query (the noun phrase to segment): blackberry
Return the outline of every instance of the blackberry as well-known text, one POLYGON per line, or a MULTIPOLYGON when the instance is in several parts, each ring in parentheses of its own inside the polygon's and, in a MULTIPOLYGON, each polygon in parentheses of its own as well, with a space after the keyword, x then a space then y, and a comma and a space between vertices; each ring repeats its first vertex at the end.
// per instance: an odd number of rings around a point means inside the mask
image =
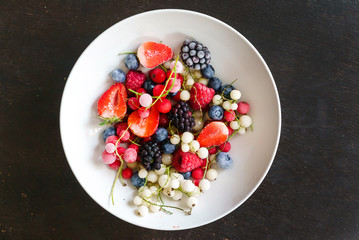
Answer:
POLYGON ((139 155, 141 163, 147 171, 148 170, 154 170, 152 169, 158 170, 161 168, 162 158, 162 152, 160 146, 160 144, 156 141, 149 141, 142 144, 139 149, 139 155))
POLYGON ((182 45, 180 54, 183 61, 188 67, 193 68, 197 70, 205 69, 209 64, 211 60, 211 56, 210 52, 207 47, 206 47, 201 43, 197 41, 185 40, 182 45))
POLYGON ((190 132, 195 125, 195 120, 190 111, 189 110, 189 106, 186 102, 180 101, 178 103, 174 105, 169 113, 168 117, 172 124, 181 132, 186 132, 186 131, 190 132))

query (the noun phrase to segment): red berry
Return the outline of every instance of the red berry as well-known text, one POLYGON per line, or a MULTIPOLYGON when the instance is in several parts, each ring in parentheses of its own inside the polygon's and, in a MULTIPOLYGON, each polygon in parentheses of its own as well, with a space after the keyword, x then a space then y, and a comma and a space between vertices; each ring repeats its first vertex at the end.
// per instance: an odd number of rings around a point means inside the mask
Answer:
POLYGON ((234 120, 235 118, 235 114, 234 110, 226 110, 224 113, 224 117, 225 121, 230 122, 234 120))
MULTIPOLYGON (((142 93, 147 93, 145 89, 144 88, 140 88, 136 90, 137 93, 144 94, 142 93)), ((136 93, 136 98, 139 99, 141 95, 137 95, 136 93)))
POLYGON ((171 110, 172 106, 170 100, 166 99, 162 99, 158 100, 156 104, 157 110, 161 113, 167 113, 171 110))
POLYGON ((169 79, 170 77, 170 75, 172 80, 173 78, 174 80, 175 76, 177 77, 175 78, 178 79, 179 79, 182 86, 184 80, 182 75, 177 73, 176 74, 176 75, 175 74, 173 71, 172 75, 171 77, 171 72, 172 71, 167 71, 166 74, 166 78, 169 79))
POLYGON ((125 179, 130 179, 132 177, 133 173, 131 169, 130 168, 126 168, 122 170, 122 177, 125 179))
POLYGON ((107 165, 110 167, 115 170, 116 170, 121 166, 121 162, 119 160, 115 160, 115 162, 112 162, 114 163, 107 165))
POLYGON ((138 109, 138 115, 142 118, 147 118, 150 114, 150 109, 146 109, 145 107, 142 107, 138 109))
POLYGON ((175 169, 180 172, 185 172, 192 171, 192 170, 201 166, 203 162, 203 160, 198 157, 197 154, 189 152, 184 152, 180 150, 178 150, 174 155, 172 160, 172 164, 175 169))
POLYGON ((114 135, 110 136, 106 139, 106 144, 111 143, 115 145, 116 147, 116 143, 118 139, 118 137, 114 135))
POLYGON ((228 125, 227 127, 229 132, 228 136, 231 136, 233 134, 234 130, 228 125))
POLYGON ((215 93, 214 89, 208 87, 201 83, 195 83, 192 88, 190 92, 191 96, 189 102, 191 106, 194 110, 199 110, 204 108, 208 106, 208 105, 212 100, 213 97, 215 93))
POLYGON ((119 136, 121 142, 125 142, 128 141, 129 137, 130 139, 130 134, 128 130, 121 130, 118 136, 119 136))
POLYGON ((219 146, 219 150, 221 150, 223 152, 229 152, 231 148, 231 146, 230 142, 226 142, 224 143, 219 146))
POLYGON ((139 146, 135 144, 131 144, 127 147, 130 148, 132 148, 136 150, 137 153, 139 150, 139 146))
POLYGON ((136 91, 140 88, 145 81, 146 79, 146 75, 140 71, 138 70, 136 71, 132 70, 131 70, 127 73, 126 78, 126 88, 129 89, 136 91))
POLYGON ((167 127, 169 123, 169 120, 167 114, 160 114, 159 125, 162 127, 168 128, 167 127))
POLYGON ((158 68, 159 69, 152 69, 149 73, 149 75, 151 79, 152 80, 157 83, 161 83, 165 81, 166 77, 166 73, 162 69, 158 68))
MULTIPOLYGON (((164 91, 165 87, 164 85, 160 84, 156 85, 153 89, 153 96, 159 96, 165 93, 167 91, 164 91)), ((162 96, 165 97, 165 96, 166 95, 162 96)))
POLYGON ((213 154, 217 153, 218 149, 217 151, 217 147, 213 147, 213 148, 208 149, 209 154, 213 154))
POLYGON ((193 170, 192 173, 192 177, 195 179, 202 179, 204 174, 204 170, 201 168, 197 168, 193 170))
POLYGON ((175 96, 173 96, 173 100, 176 101, 180 101, 180 92, 179 90, 175 96))
POLYGON ((247 114, 249 112, 250 108, 249 104, 247 102, 241 101, 243 102, 239 102, 238 105, 237 111, 241 114, 247 114))
POLYGON ((207 158, 206 158, 202 160, 204 161, 203 162, 201 166, 200 167, 204 169, 206 169, 207 165, 207 158))
POLYGON ((131 97, 128 101, 128 103, 129 107, 133 110, 138 110, 136 109, 140 108, 140 104, 138 99, 135 97, 131 97))
POLYGON ((198 179, 194 179, 193 182, 198 188, 199 184, 200 180, 198 179))
POLYGON ((119 147, 117 148, 117 152, 119 155, 123 155, 123 153, 124 153, 126 149, 123 147, 119 147))

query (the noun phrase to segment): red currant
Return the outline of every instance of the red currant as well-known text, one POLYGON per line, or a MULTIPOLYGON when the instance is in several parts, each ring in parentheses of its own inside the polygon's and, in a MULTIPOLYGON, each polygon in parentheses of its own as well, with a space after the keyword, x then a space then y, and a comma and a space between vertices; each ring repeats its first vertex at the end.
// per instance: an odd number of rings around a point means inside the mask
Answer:
POLYGON ((160 99, 156 104, 157 110, 161 113, 167 113, 171 110, 172 106, 170 100, 166 99, 160 99))
POLYGON ((247 114, 249 112, 250 108, 249 104, 247 102, 241 101, 243 102, 239 102, 238 105, 237 111, 241 114, 247 114))
POLYGON ((109 168, 110 167, 115 170, 116 170, 121 166, 121 162, 118 160, 114 160, 116 161, 111 164, 109 164, 109 168))
POLYGON ((166 77, 166 74, 164 70, 159 68, 155 69, 152 69, 149 73, 149 75, 151 79, 152 80, 157 83, 161 83, 165 81, 166 77))
MULTIPOLYGON (((146 90, 144 88, 140 88, 136 90, 136 92, 141 94, 146 93, 146 90)), ((137 95, 136 93, 136 98, 139 99, 141 95, 137 95)))
POLYGON ((135 97, 131 97, 128 101, 128 103, 129 107, 133 110, 138 110, 136 109, 140 108, 140 104, 138 99, 135 97))
POLYGON ((224 113, 224 117, 225 121, 230 122, 234 120, 235 118, 235 112, 232 110, 226 110, 224 113))
POLYGON ((132 177, 133 173, 131 169, 130 168, 126 168, 122 170, 122 177, 125 179, 130 179, 132 177))
POLYGON ((132 148, 136 150, 137 153, 139 150, 139 146, 135 144, 131 144, 127 147, 130 148, 132 148))
POLYGON ((209 154, 213 154, 217 153, 218 149, 217 151, 217 147, 213 147, 213 148, 208 149, 209 154))
POLYGON ((161 84, 159 84, 155 86, 153 90, 153 96, 158 96, 163 95, 163 97, 164 97, 168 94, 165 95, 164 93, 166 93, 166 91, 164 91, 165 87, 165 86, 161 84))
POLYGON ((198 180, 203 178, 204 172, 205 171, 201 168, 197 168, 192 171, 192 176, 194 179, 198 179, 198 180))
POLYGON ((230 142, 226 142, 224 143, 219 146, 219 150, 221 150, 223 152, 229 152, 231 148, 231 146, 230 142))

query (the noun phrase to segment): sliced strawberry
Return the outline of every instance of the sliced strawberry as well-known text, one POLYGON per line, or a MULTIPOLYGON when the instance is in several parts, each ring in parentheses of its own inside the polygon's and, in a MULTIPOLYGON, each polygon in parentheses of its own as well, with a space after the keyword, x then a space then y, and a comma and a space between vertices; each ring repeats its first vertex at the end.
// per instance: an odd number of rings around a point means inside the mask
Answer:
POLYGON ((100 98, 97 105, 98 110, 98 114, 103 118, 113 119, 120 118, 124 116, 127 110, 126 99, 127 101, 127 95, 125 86, 121 83, 116 83, 109 88, 100 98))
POLYGON ((227 127, 223 122, 216 121, 212 122, 211 122, 203 128, 197 139, 197 140, 200 144, 201 147, 208 147, 215 146, 219 145, 223 143, 227 140, 229 132, 227 127))
POLYGON ((132 132, 136 135, 142 138, 146 138, 154 134, 159 124, 159 113, 156 107, 151 107, 150 113, 148 117, 146 118, 141 118, 138 113, 138 110, 133 112, 128 118, 128 125, 129 125, 132 132))
POLYGON ((141 44, 137 51, 137 58, 138 56, 140 62, 144 67, 149 68, 153 68, 169 60, 173 57, 173 52, 171 48, 165 44, 148 41, 141 44))

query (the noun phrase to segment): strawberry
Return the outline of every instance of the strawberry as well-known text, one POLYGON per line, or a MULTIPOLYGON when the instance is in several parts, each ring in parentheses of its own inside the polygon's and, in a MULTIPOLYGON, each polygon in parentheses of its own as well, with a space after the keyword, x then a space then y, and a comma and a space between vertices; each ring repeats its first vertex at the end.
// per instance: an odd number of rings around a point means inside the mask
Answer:
POLYGON ((201 147, 208 147, 220 145, 226 141, 228 137, 229 132, 227 127, 223 122, 215 121, 211 122, 203 128, 198 137, 197 140, 200 144, 201 147))
POLYGON ((130 70, 127 74, 126 77, 126 86, 127 88, 135 91, 140 88, 141 88, 142 84, 144 83, 146 79, 146 75, 140 71, 139 70, 137 71, 130 70))
POLYGON ((172 164, 175 169, 180 172, 187 172, 197 168, 201 166, 203 162, 203 160, 197 156, 197 154, 189 152, 184 152, 180 150, 178 150, 174 155, 174 156, 172 160, 172 164))
POLYGON ((140 62, 144 67, 149 68, 153 68, 169 60, 173 57, 173 52, 171 48, 164 44, 160 43, 153 42, 147 41, 148 42, 143 42, 139 47, 137 51, 137 56, 140 62))
POLYGON ((127 101, 127 95, 125 86, 121 83, 117 83, 113 85, 100 97, 97 104, 98 112, 98 113, 100 117, 106 119, 105 123, 110 123, 117 120, 125 115, 127 110, 126 99, 127 101))
POLYGON ((215 93, 214 89, 208 87, 201 83, 195 83, 192 88, 190 93, 191 95, 189 102, 191 106, 194 110, 198 110, 203 109, 210 103, 215 93))
POLYGON ((154 134, 159 124, 159 113, 156 107, 151 107, 149 116, 145 118, 141 118, 139 114, 138 115, 138 110, 133 112, 128 118, 128 126, 129 124, 131 130, 135 135, 140 137, 142 138, 146 138, 154 134))

